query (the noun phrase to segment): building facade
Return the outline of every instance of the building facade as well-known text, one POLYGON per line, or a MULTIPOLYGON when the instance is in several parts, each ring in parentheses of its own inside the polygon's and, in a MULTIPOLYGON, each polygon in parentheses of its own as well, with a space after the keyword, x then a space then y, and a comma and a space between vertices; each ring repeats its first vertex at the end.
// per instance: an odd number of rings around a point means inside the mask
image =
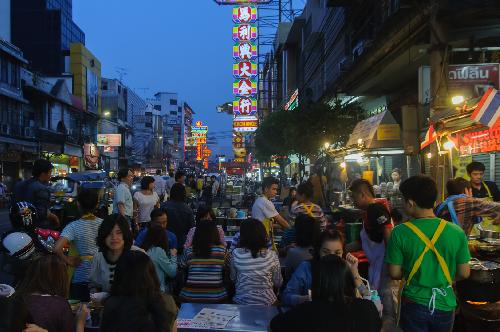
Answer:
POLYGON ((85 44, 85 35, 73 20, 72 15, 72 0, 23 0, 23 1, 11 1, 12 35, 12 42, 22 49, 31 66, 31 70, 50 76, 58 76, 63 73, 67 73, 71 44, 76 43, 85 44))

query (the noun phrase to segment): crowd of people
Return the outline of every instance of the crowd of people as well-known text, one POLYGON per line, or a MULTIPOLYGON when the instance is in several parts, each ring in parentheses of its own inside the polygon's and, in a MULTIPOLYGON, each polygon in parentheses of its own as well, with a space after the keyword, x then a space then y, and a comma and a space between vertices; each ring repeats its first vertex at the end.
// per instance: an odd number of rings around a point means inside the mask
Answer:
MULTIPOLYGON (((413 176, 398 184, 409 221, 396 226, 387 200, 377 198, 370 182, 359 178, 350 185, 350 194, 356 207, 362 211, 363 226, 360 236, 363 251, 370 263, 367 274, 360 273, 359 253, 348 251, 343 234, 325 215, 315 199, 314 184, 304 182, 291 191, 284 211, 278 211, 273 202, 278 193, 279 181, 271 177, 263 178, 261 195, 254 202, 250 218, 241 222, 239 231, 228 244, 210 206, 201 206, 194 212, 186 202, 188 189, 198 188, 197 181, 181 172, 172 175, 169 181, 160 180, 161 172, 154 177, 144 176, 141 180, 141 189, 132 195, 133 172, 127 168, 118 172, 120 184, 116 187, 112 214, 102 219, 95 215, 99 195, 90 189, 81 189, 77 199, 81 217, 64 226, 51 250, 35 253, 29 245, 9 250, 3 241, 7 253, 27 263, 19 280, 5 296, 0 295, 0 326, 7 331, 83 331, 89 317, 100 308, 100 314, 92 319, 98 322, 101 331, 175 331, 179 303, 233 303, 241 305, 285 306, 287 310, 273 318, 269 327, 271 331, 398 331, 449 331, 453 324, 457 301, 452 288, 455 281, 469 277, 470 256, 467 237, 481 221, 497 226, 500 218, 499 193, 495 184, 481 181, 481 164, 473 163, 468 169, 472 180, 454 179, 447 184, 449 198, 435 210, 438 194, 435 182, 427 176, 413 176), (402 286, 400 296, 394 301, 395 281, 402 286), (83 303, 72 309, 68 299, 83 303)), ((11 216, 15 232, 43 227, 55 228, 60 224, 50 212, 45 184, 50 178, 52 167, 48 161, 35 161, 33 179, 19 183, 11 216)), ((215 178, 209 187, 212 198, 220 189, 215 178)))

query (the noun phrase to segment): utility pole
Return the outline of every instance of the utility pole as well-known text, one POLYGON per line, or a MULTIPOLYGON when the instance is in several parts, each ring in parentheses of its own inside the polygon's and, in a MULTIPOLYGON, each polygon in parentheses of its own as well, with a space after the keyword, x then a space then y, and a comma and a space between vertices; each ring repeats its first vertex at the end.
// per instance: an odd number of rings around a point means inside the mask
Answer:
MULTIPOLYGON (((448 61, 449 57, 448 50, 448 25, 446 21, 438 17, 441 10, 446 8, 448 4, 448 0, 433 0, 432 4, 430 26, 430 41, 431 45, 430 52, 431 80, 431 89, 430 114, 431 118, 435 118, 448 107, 448 91, 447 87, 448 69, 448 61)), ((453 176, 450 171, 450 166, 451 158, 447 158, 450 151, 443 151, 435 144, 431 144, 431 150, 430 169, 431 175, 437 183, 438 191, 438 202, 444 198, 444 189, 447 180, 453 176)), ((437 143, 440 143, 438 139, 437 143)))

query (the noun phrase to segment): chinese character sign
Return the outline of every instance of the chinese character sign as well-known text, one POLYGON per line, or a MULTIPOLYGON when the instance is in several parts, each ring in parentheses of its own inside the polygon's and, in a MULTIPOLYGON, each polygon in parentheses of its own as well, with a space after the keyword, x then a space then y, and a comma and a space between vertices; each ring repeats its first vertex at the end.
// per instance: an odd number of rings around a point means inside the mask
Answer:
POLYGON ((257 19, 257 8, 254 6, 242 6, 240 7, 234 7, 233 10, 233 22, 238 23, 254 23, 257 19))
POLYGON ((257 58, 257 46, 252 43, 248 42, 240 42, 242 43, 238 43, 233 46, 233 57, 237 60, 252 60, 256 58, 257 58))
POLYGON ((215 0, 216 3, 220 5, 229 5, 248 4, 267 4, 271 2, 273 0, 215 0))
POLYGON ((237 25, 233 27, 233 39, 236 41, 255 41, 257 38, 257 28, 255 25, 251 24, 237 24, 237 25))
POLYGON ((233 103, 233 114, 236 116, 252 116, 256 115, 257 111, 257 101, 255 98, 251 98, 241 97, 242 98, 237 98, 233 103))
POLYGON ((233 66, 233 74, 235 78, 246 79, 257 76, 257 64, 249 61, 242 61, 244 62, 235 63, 233 66))
POLYGON ((238 96, 248 97, 257 93, 257 82, 254 80, 246 79, 242 79, 244 80, 238 80, 233 83, 233 94, 237 95, 238 96))

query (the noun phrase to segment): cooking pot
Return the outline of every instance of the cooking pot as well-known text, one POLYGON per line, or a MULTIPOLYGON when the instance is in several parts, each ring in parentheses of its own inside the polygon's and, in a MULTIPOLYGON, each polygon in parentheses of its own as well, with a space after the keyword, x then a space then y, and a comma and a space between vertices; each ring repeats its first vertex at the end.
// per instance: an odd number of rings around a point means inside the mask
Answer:
POLYGON ((469 264, 471 269, 470 276, 468 279, 458 282, 457 283, 457 290, 461 298, 465 300, 481 302, 495 302, 500 301, 500 264, 489 261, 480 261, 476 259, 472 259, 469 264))

